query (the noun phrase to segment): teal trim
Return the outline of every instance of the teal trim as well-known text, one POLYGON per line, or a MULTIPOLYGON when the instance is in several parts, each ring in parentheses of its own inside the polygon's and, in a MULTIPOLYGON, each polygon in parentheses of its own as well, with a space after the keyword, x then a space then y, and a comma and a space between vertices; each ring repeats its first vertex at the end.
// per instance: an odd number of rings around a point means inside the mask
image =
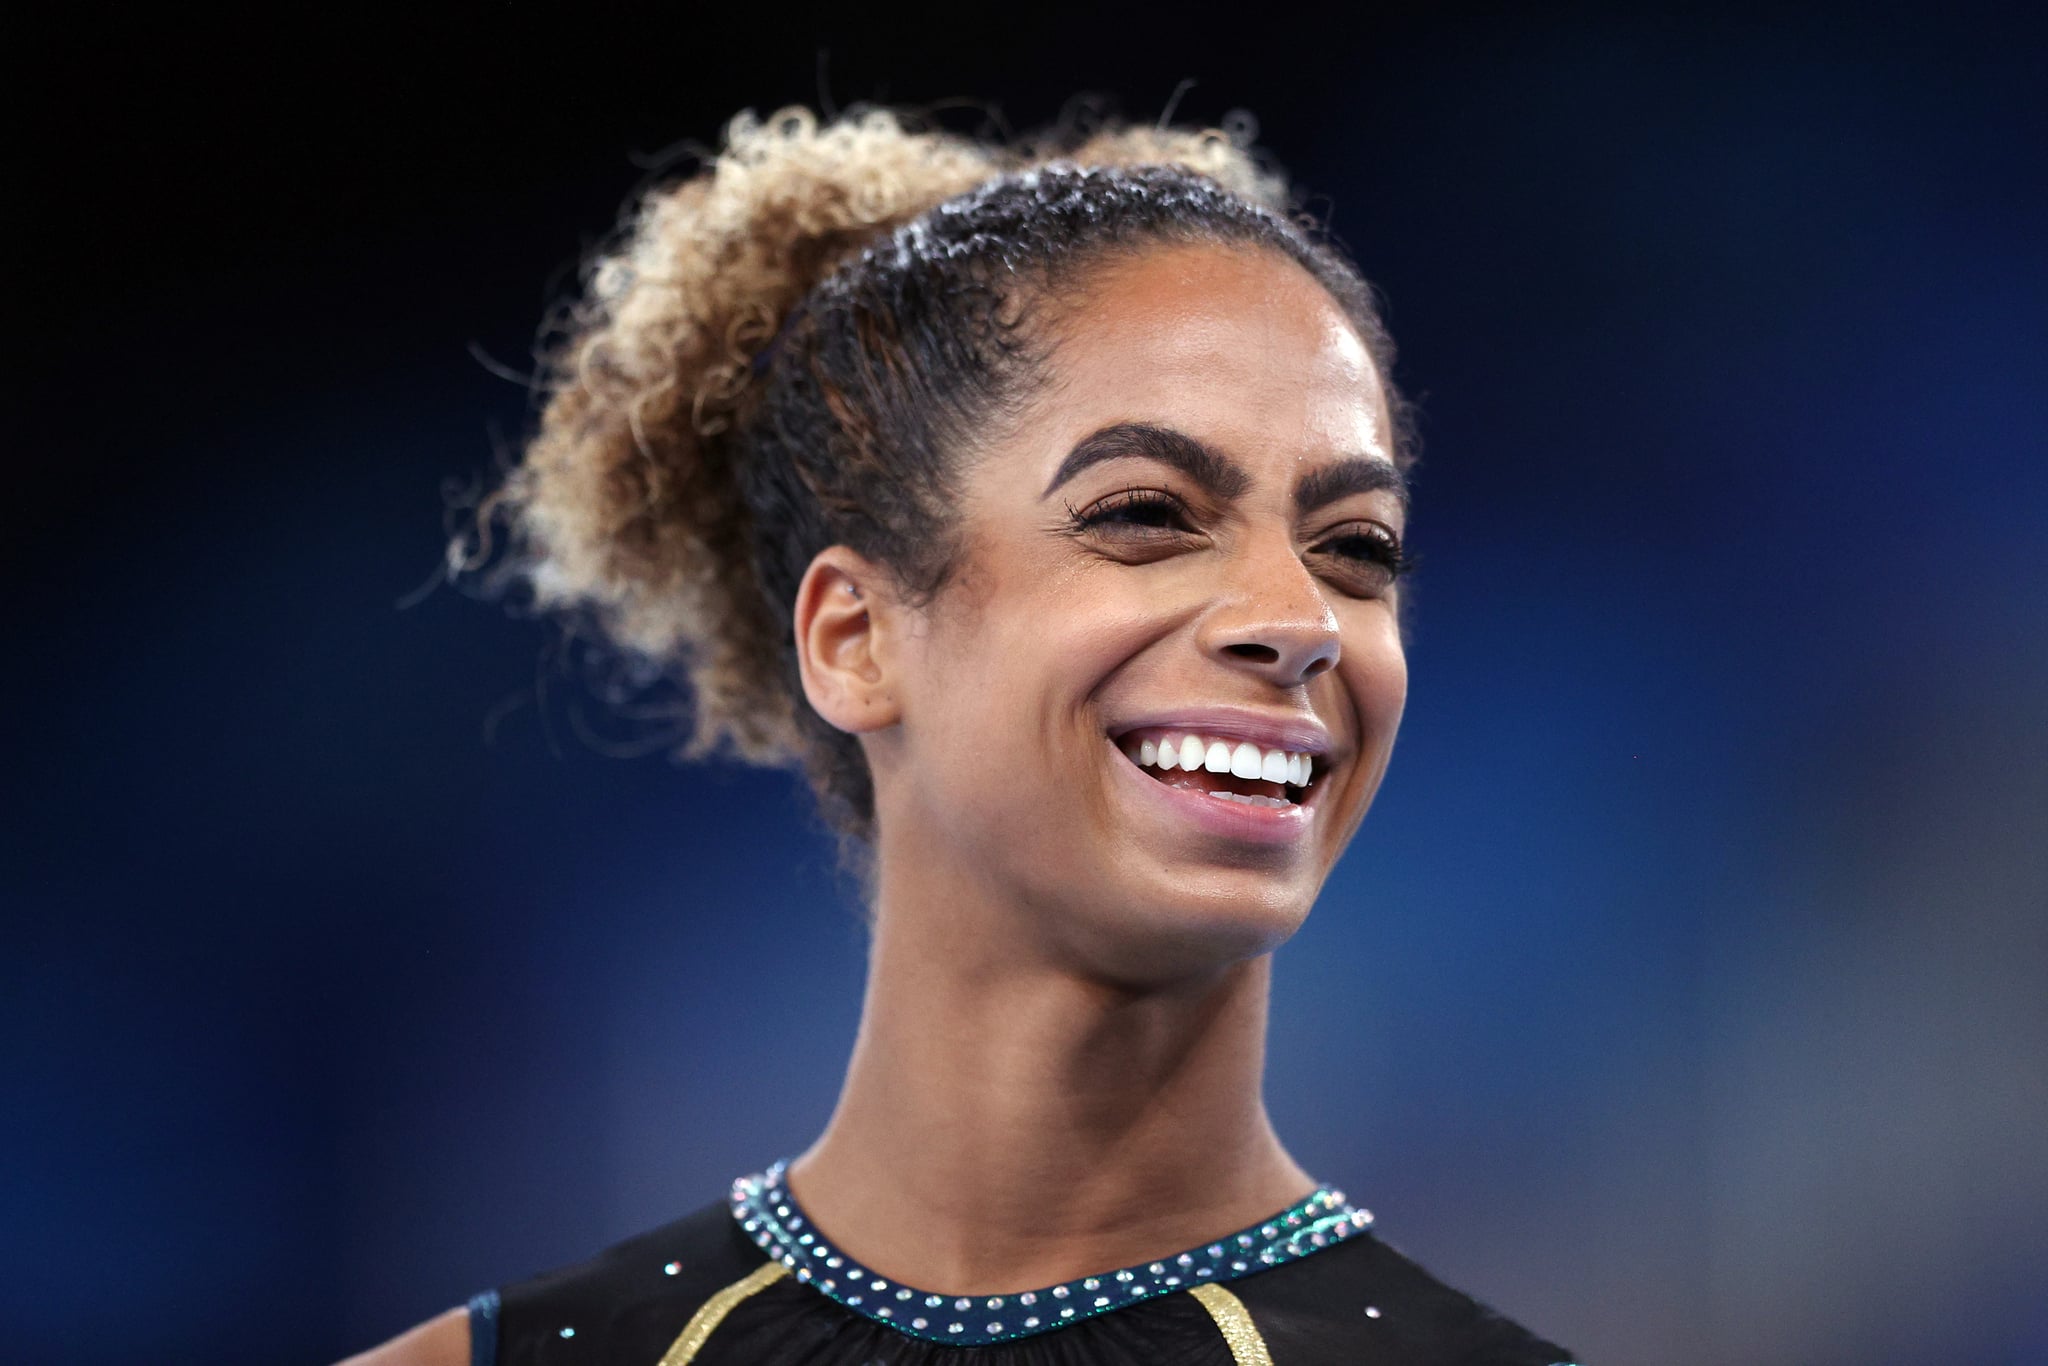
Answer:
POLYGON ((489 1289, 474 1295, 468 1302, 470 1337, 470 1366, 497 1366, 498 1323, 500 1300, 497 1290, 489 1289))
POLYGON ((1307 1256, 1366 1230, 1373 1216, 1348 1204, 1342 1193, 1325 1186, 1261 1223, 1157 1261, 1109 1271, 1033 1291, 991 1296, 945 1296, 902 1284, 860 1266, 810 1223, 785 1185, 786 1159, 760 1174, 735 1181, 731 1202, 733 1217, 767 1256, 788 1268, 795 1278, 858 1314, 916 1339, 964 1347, 1024 1338, 1061 1329, 1126 1305, 1199 1285, 1225 1283, 1307 1256))

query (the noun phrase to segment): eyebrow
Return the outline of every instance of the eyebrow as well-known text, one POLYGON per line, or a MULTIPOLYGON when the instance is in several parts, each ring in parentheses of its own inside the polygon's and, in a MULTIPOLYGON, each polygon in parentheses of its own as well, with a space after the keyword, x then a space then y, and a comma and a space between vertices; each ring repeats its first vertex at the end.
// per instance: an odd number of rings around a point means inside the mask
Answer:
MULTIPOLYGON (((1214 496, 1233 500, 1247 491, 1253 481, 1243 466, 1188 434, 1156 424, 1126 422, 1109 425, 1082 439, 1064 460, 1041 496, 1041 501, 1088 468, 1107 461, 1126 458, 1147 458, 1177 470, 1214 496)), ((1293 494, 1296 514, 1306 514, 1350 495, 1387 491, 1395 493, 1406 511, 1409 501, 1407 480, 1393 463, 1382 458, 1348 456, 1315 469, 1299 481, 1293 494)))
POLYGON ((1244 468, 1196 439, 1174 429, 1151 424, 1127 422, 1104 427, 1081 440, 1068 455, 1041 496, 1041 501, 1086 469, 1106 461, 1124 458, 1147 458, 1174 468, 1215 496, 1231 500, 1244 494, 1252 481, 1244 468))
POLYGON ((1409 508, 1409 491, 1406 478, 1393 463, 1384 459, 1351 456, 1322 466, 1302 478, 1296 485, 1294 499, 1297 514, 1304 515, 1349 496, 1385 491, 1395 494, 1405 515, 1409 508))

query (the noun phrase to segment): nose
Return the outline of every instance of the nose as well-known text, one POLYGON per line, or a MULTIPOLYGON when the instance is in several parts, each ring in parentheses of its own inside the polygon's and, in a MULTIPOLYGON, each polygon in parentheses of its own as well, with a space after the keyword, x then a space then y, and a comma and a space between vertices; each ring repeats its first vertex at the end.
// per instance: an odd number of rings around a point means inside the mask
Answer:
POLYGON ((1214 659, 1248 671, 1279 687, 1296 687, 1336 665, 1341 650, 1337 619, 1321 585, 1283 537, 1278 543, 1242 550, 1229 586, 1212 607, 1201 629, 1202 649, 1214 659))

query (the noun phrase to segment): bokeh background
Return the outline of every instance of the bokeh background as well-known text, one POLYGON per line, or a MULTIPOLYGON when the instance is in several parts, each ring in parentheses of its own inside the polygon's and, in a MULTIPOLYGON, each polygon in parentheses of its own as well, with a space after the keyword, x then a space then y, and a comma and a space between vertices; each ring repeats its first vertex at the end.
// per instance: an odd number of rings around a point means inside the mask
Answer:
POLYGON ((1409 715, 1382 798, 1305 932, 1279 955, 1269 1103, 1302 1160, 1376 1210, 1392 1242, 1595 1363, 2010 1366, 2048 1361, 2048 189, 2041 33, 2019 8, 1412 9, 1195 13, 490 5, 228 20, 77 9, 62 32, 15 31, 8 303, 8 714, 0 1064, 0 1351, 15 1362, 323 1362, 464 1299, 676 1216, 816 1134, 856 1022, 863 935, 830 846, 787 776, 667 761, 659 727, 610 714, 552 628, 436 584, 447 497, 475 487, 530 420, 521 371, 540 315, 650 166, 746 106, 977 98, 1030 127, 1087 90, 1154 117, 1187 77, 1180 116, 1207 123, 1244 107, 1388 296, 1405 385, 1425 404, 1409 715))

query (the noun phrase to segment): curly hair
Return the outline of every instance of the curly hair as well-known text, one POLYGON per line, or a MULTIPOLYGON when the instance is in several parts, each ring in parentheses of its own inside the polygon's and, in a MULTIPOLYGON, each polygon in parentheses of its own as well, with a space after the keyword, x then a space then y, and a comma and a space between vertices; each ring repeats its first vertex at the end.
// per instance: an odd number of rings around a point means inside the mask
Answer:
MULTIPOLYGON (((612 242, 586 264, 583 290, 542 355, 543 412, 521 459, 477 509, 479 535, 505 524, 511 549, 491 581, 527 584, 537 607, 589 621, 609 649, 687 688, 695 729, 684 755, 724 750, 758 763, 802 765, 830 824, 859 842, 873 840, 873 788, 858 741, 826 724, 803 700, 793 636, 794 592, 814 555, 840 543, 883 565, 913 597, 938 592, 957 554, 951 515, 957 457, 969 432, 1030 395, 1045 353, 1044 307, 1082 283, 1088 268, 1159 243, 1239 244, 1276 251, 1306 267, 1354 321, 1386 383, 1392 351, 1368 285, 1309 217, 1288 215, 1286 181, 1238 138, 1221 131, 1121 126, 1001 144, 962 137, 871 106, 822 123, 801 107, 731 121, 721 151, 687 177, 646 190, 612 242)), ((1409 458, 1402 404, 1388 382, 1400 461, 1409 458)), ((468 570, 475 547, 463 536, 448 548, 455 572, 468 570)))

